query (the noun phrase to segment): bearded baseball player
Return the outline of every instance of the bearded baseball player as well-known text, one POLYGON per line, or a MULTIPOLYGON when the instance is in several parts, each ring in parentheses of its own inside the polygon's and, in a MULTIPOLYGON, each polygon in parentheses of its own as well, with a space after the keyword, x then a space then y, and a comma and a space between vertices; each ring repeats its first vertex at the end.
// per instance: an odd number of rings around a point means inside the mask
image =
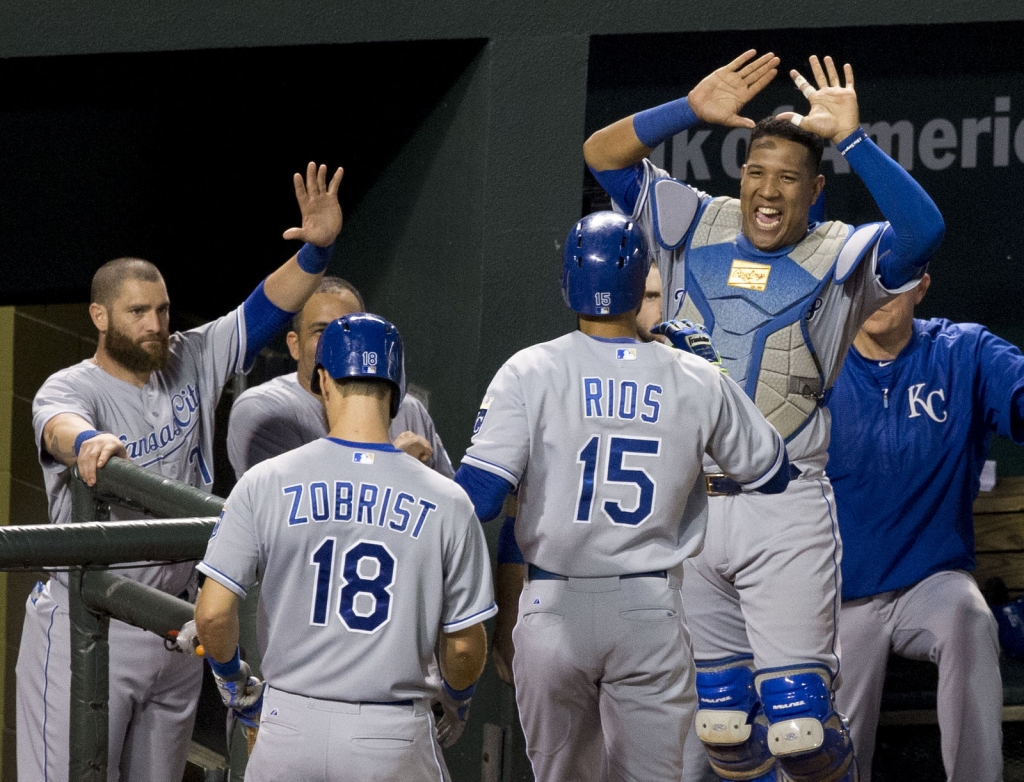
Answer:
POLYGON ((540 782, 601 779, 604 757, 609 779, 678 782, 682 773, 683 741, 695 711, 694 672, 679 591, 682 561, 703 545, 707 504, 701 468, 703 454, 710 454, 744 490, 783 491, 790 478, 784 442, 735 383, 706 361, 658 343, 640 341, 636 319, 649 266, 648 246, 637 223, 611 211, 586 216, 570 231, 565 243, 562 288, 567 305, 579 315, 579 330, 517 353, 500 369, 486 392, 471 445, 455 478, 469 492, 481 520, 496 518, 507 493, 519 488, 515 536, 528 568, 514 633, 516 697, 534 773, 540 782))
MULTIPOLYGON (((207 491, 211 488, 214 411, 224 385, 232 374, 246 371, 260 350, 314 292, 327 265, 343 220, 337 194, 343 172, 339 169, 327 184, 327 167, 309 163, 305 177, 295 174, 295 192, 302 215, 302 227, 287 230, 283 237, 306 242, 299 252, 263 281, 242 305, 216 321, 183 333, 168 334, 169 299, 163 277, 153 264, 136 258, 120 258, 101 266, 92 280, 90 314, 100 336, 95 356, 48 377, 33 401, 33 422, 48 495, 51 522, 64 523, 71 521, 70 468, 76 465, 85 483, 95 485, 97 472, 114 456, 207 491)), ((199 659, 167 651, 159 637, 114 620, 110 622, 108 779, 180 782, 186 764, 202 671, 199 659)), ((17 665, 17 755, 19 780, 68 780, 70 649, 66 576, 55 572, 46 585, 38 584, 29 597, 17 665)), ((119 570, 119 574, 186 599, 195 599, 196 577, 191 562, 119 570)), ((136 518, 130 510, 114 507, 111 518, 136 518)))
MULTIPOLYGON (((717 775, 724 780, 776 780, 779 765, 794 782, 856 779, 852 742, 831 698, 839 666, 836 621, 839 609, 841 548, 831 488, 824 472, 829 434, 827 396, 860 323, 892 296, 915 285, 945 231, 940 213, 917 183, 869 139, 861 128, 852 68, 846 64, 841 77, 831 59, 809 58, 815 87, 794 70, 790 74, 810 105, 806 117, 790 112, 756 123, 738 114, 744 105, 776 76, 779 58, 750 50, 705 78, 685 98, 626 117, 595 133, 584 145, 585 159, 618 208, 637 221, 655 252, 664 282, 664 315, 699 323, 711 333, 729 373, 786 440, 796 476, 783 496, 742 493, 712 460, 706 460, 710 519, 704 551, 688 564, 682 590, 697 663, 698 714, 694 723, 717 775), (747 160, 742 172, 739 198, 712 198, 676 180, 645 158, 655 146, 700 122, 751 129, 747 160), (809 223, 809 211, 825 185, 819 170, 824 141, 830 139, 868 188, 888 222, 855 227, 839 222, 809 223)), ((687 780, 701 776, 700 745, 689 742, 687 780)), ((674 344, 687 348, 693 329, 666 327, 674 344)))
MULTIPOLYGON (((310 385, 319 337, 329 323, 348 314, 365 311, 365 305, 358 289, 339 277, 325 277, 315 293, 295 317, 286 338, 289 352, 298 365, 296 373, 287 374, 246 390, 235 401, 231 410, 227 439, 228 456, 238 478, 252 465, 327 435, 327 426, 321 398, 311 391, 310 385)), ((454 470, 431 418, 422 403, 410 395, 405 395, 390 428, 393 444, 447 477, 454 477, 454 470)))
POLYGON ((319 341, 311 387, 323 397, 330 429, 328 436, 263 462, 245 473, 229 497, 199 569, 208 577, 196 606, 196 625, 225 702, 246 722, 261 726, 245 777, 252 782, 288 780, 449 780, 439 745, 454 743, 464 727, 471 697, 485 661, 486 635, 481 622, 496 614, 485 538, 468 497, 457 485, 391 445, 388 425, 399 409, 404 386, 401 338, 393 325, 376 316, 358 312, 328 324, 319 341), (268 623, 268 645, 261 665, 267 686, 251 675, 238 653, 238 604, 259 574, 268 623), (439 640, 443 715, 435 728, 427 670, 439 640))
POLYGON ((871 316, 858 333, 829 401, 833 424, 829 463, 844 544, 842 605, 843 677, 836 701, 849 717, 863 782, 869 782, 885 672, 890 651, 911 659, 929 660, 938 665, 937 709, 946 779, 952 782, 996 782, 1003 779, 1002 695, 996 622, 970 572, 975 567, 973 505, 992 432, 1024 444, 1024 357, 1017 348, 977 324, 914 319, 914 310, 930 284, 927 274, 916 289, 899 295, 871 316), (877 491, 880 485, 899 487, 897 491, 877 491))

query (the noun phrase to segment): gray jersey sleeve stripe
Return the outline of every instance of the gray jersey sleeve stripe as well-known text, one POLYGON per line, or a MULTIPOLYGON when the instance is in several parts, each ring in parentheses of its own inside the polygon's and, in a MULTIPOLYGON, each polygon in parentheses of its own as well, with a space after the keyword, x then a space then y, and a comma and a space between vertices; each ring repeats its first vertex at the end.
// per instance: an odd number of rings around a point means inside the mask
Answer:
POLYGON ((200 562, 196 567, 197 570, 236 594, 243 598, 247 598, 247 590, 235 581, 220 571, 204 562, 200 562))
POLYGON ((468 617, 444 624, 442 626, 445 633, 453 633, 479 623, 496 615, 498 610, 496 604, 492 602, 486 609, 477 612, 468 617))
POLYGON ((463 462, 496 475, 506 480, 515 487, 519 484, 519 477, 507 469, 498 465, 483 460, 478 457, 474 457, 467 454, 463 458, 463 462))
POLYGON ((768 482, 775 474, 779 468, 783 460, 783 455, 785 452, 785 446, 780 435, 778 439, 776 458, 772 466, 761 476, 755 480, 741 485, 746 489, 754 490, 768 482))

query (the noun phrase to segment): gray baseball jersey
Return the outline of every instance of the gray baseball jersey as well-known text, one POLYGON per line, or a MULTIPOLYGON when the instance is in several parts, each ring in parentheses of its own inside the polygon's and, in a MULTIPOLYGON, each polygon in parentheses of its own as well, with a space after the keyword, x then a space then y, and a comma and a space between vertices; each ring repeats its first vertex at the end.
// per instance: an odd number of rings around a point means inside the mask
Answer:
MULTIPOLYGON (((327 426, 321 401, 299 384, 297 374, 293 372, 248 389, 235 400, 231 410, 227 440, 229 459, 238 478, 248 469, 264 460, 281 454, 327 435, 327 426)), ((449 478, 454 476, 453 467, 428 412, 419 400, 407 393, 388 431, 393 440, 404 431, 411 431, 421 436, 431 444, 433 452, 426 465, 449 478)))
MULTIPOLYGON (((48 497, 51 522, 66 523, 71 519, 70 469, 53 458, 42 445, 42 431, 49 420, 62 413, 76 413, 98 430, 112 432, 123 442, 133 464, 208 491, 213 483, 213 438, 216 406, 227 378, 242 370, 247 343, 242 306, 227 315, 193 330, 172 334, 168 364, 163 370, 153 372, 148 383, 140 389, 105 372, 89 359, 53 374, 38 391, 33 402, 33 424, 48 497)), ((119 574, 176 595, 187 587, 193 568, 191 562, 172 565, 120 570, 119 574)), ((122 510, 111 508, 111 518, 137 518, 139 513, 122 510)))
POLYGON ((485 395, 477 430, 464 461, 519 486, 516 537, 526 561, 555 573, 583 577, 608 576, 674 568, 701 548, 707 518, 701 462, 706 452, 739 482, 753 489, 772 477, 784 455, 782 440, 736 384, 703 359, 656 343, 591 338, 578 331, 516 353, 498 372, 485 395))
POLYGON ((259 577, 270 631, 261 670, 273 688, 326 700, 354 702, 387 702, 428 697, 427 671, 440 628, 450 633, 476 624, 496 614, 486 543, 469 499, 460 487, 389 445, 371 445, 323 438, 249 469, 232 491, 199 570, 242 597, 259 577))
MULTIPOLYGON (((821 372, 826 390, 836 380, 847 352, 861 324, 876 309, 895 294, 917 286, 917 279, 894 291, 886 290, 878 277, 874 250, 867 249, 868 256, 841 283, 834 275, 822 281, 809 315, 792 328, 806 327, 809 342, 814 346, 814 364, 805 370, 785 352, 789 345, 777 344, 778 338, 770 339, 766 346, 765 366, 770 366, 784 382, 787 374, 804 376, 821 372)), ((643 230, 659 267, 663 282, 663 314, 664 318, 685 317, 702 322, 687 290, 686 267, 687 245, 685 241, 670 249, 658 238, 665 239, 656 228, 656 222, 666 223, 674 217, 671 198, 659 202, 650 194, 661 183, 672 176, 645 159, 640 191, 632 216, 643 230)), ((811 461, 818 470, 825 469, 831 418, 826 407, 812 409, 810 421, 788 441, 789 456, 795 464, 811 461)), ((712 337, 720 349, 735 339, 736 322, 746 319, 751 306, 744 307, 740 299, 750 290, 730 278, 731 291, 735 293, 730 308, 722 310, 712 329, 712 337)), ((723 362, 732 374, 742 378, 739 362, 732 363, 723 352, 723 362)), ((767 416, 775 399, 764 401, 759 387, 757 404, 767 416)), ((733 267, 745 261, 749 266, 759 266, 754 261, 769 262, 752 252, 751 259, 733 260, 733 267)), ((710 196, 693 188, 702 204, 711 200, 710 196)), ((834 223, 848 234, 852 227, 834 223)), ((706 241, 723 241, 721 236, 713 235, 706 241)), ((836 239, 830 233, 820 244, 836 239)), ((732 267, 724 267, 724 274, 729 274, 732 267)), ((740 231, 737 222, 732 235, 740 231)))
MULTIPOLYGON (((42 431, 48 420, 64 412, 83 416, 94 428, 118 434, 133 462, 168 477, 208 490, 212 483, 212 449, 215 406, 228 377, 242 370, 247 343, 242 307, 200 328, 171 335, 169 360, 165 370, 153 372, 147 385, 140 389, 110 375, 88 360, 55 373, 40 388, 33 403, 33 423, 48 496, 51 522, 66 523, 71 518, 70 469, 53 459, 42 446, 42 431)), ((184 768, 202 676, 201 660, 167 652, 161 638, 111 620, 110 645, 110 737, 108 759, 109 779, 144 779, 162 782, 180 781, 184 768)), ((54 573, 47 585, 38 585, 28 600, 17 665, 18 769, 21 780, 67 780, 68 768, 68 695, 70 683, 66 574, 54 573)), ((120 574, 177 595, 195 584, 194 567, 189 563, 118 570, 120 574)), ((138 513, 112 507, 113 519, 138 517, 138 513)))
POLYGON ((530 568, 520 599, 513 662, 517 701, 531 760, 537 779, 602 779, 604 758, 614 778, 677 782, 681 777, 683 739, 695 712, 694 669, 683 619, 678 565, 702 546, 707 505, 701 473, 702 456, 710 452, 737 480, 753 488, 772 477, 783 461, 784 442, 735 383, 701 358, 655 343, 591 338, 578 331, 517 353, 502 367, 486 392, 472 445, 463 462, 519 485, 516 537, 530 568))

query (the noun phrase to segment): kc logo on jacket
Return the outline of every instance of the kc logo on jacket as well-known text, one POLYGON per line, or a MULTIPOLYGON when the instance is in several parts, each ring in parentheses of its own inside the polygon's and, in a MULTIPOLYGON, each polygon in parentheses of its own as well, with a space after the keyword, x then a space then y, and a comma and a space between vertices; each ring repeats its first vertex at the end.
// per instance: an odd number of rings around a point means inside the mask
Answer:
POLYGON ((908 399, 911 412, 908 418, 920 417, 922 411, 935 422, 942 423, 948 419, 948 413, 944 410, 936 410, 934 398, 938 398, 941 402, 945 402, 944 390, 940 389, 924 393, 924 383, 919 383, 908 387, 908 399))

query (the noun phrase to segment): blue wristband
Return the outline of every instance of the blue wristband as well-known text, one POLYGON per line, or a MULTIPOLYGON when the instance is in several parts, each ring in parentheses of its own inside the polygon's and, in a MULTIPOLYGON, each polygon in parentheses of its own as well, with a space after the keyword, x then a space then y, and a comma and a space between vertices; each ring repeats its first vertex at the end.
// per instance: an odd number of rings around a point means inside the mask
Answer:
POLYGON ((84 442, 102 433, 97 430, 85 430, 79 433, 74 442, 74 452, 77 457, 84 442))
POLYGON ((638 138, 645 146, 653 148, 668 139, 698 123, 699 119, 690 107, 687 98, 685 97, 633 114, 633 128, 638 138))
POLYGON ((860 127, 837 144, 836 148, 839 153, 845 157, 849 151, 855 147, 867 138, 866 132, 860 127))
POLYGON ((306 242, 298 252, 296 257, 299 267, 307 273, 316 275, 324 272, 327 268, 332 256, 334 247, 333 243, 326 247, 322 247, 306 242))
POLYGON ((442 677, 442 686, 449 697, 456 701, 462 701, 470 699, 474 694, 478 684, 475 682, 468 687, 462 690, 454 690, 442 677))
POLYGON ((240 652, 237 646, 233 658, 225 663, 218 663, 212 656, 207 655, 212 670, 215 675, 221 678, 228 678, 237 674, 240 669, 240 652))

